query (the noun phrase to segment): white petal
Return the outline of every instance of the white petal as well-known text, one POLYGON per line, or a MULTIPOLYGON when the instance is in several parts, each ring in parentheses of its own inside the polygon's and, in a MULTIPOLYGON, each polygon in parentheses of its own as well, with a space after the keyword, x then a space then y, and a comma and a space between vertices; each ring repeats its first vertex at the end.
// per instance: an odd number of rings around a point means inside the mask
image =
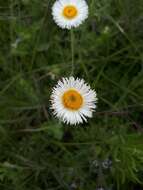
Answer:
POLYGON ((53 18, 57 25, 62 28, 70 29, 74 27, 78 27, 88 16, 88 6, 85 0, 57 0, 54 4, 52 8, 52 12, 53 18), (64 8, 69 5, 72 5, 76 7, 78 11, 78 13, 73 19, 69 19, 65 17, 64 17, 62 13, 64 8))
POLYGON ((96 108, 96 104, 97 100, 96 93, 94 90, 91 90, 90 86, 86 84, 84 80, 82 79, 75 79, 74 77, 70 77, 68 78, 62 78, 62 80, 58 81, 58 83, 53 89, 51 97, 51 107, 55 116, 61 120, 65 123, 72 125, 77 125, 75 124, 83 123, 83 121, 87 122, 87 117, 91 118, 96 108), (75 89, 81 95, 83 99, 83 103, 81 107, 77 110, 72 110, 65 107, 63 103, 62 97, 64 93, 71 89, 75 89))

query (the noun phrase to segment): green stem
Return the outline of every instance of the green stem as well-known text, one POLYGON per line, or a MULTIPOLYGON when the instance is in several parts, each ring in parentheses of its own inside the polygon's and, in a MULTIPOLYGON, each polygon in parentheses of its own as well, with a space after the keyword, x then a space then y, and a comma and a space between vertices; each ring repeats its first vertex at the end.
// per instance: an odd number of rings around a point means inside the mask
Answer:
POLYGON ((71 30, 71 58, 72 56, 71 65, 71 76, 75 75, 74 74, 74 69, 75 71, 74 65, 75 67, 74 62, 74 32, 72 28, 71 30))

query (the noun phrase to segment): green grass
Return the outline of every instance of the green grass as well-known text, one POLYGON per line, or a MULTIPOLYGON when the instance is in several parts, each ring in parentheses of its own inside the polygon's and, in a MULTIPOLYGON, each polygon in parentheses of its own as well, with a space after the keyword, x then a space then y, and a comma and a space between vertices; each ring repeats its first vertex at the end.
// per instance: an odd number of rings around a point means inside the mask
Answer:
POLYGON ((143 85, 143 0, 88 0, 90 11, 89 16, 85 23, 78 28, 74 30, 72 35, 73 43, 71 45, 71 32, 57 27, 52 18, 51 14, 51 10, 54 0, 6 0, 0 2, 0 189, 5 190, 91 190, 103 187, 107 190, 139 190, 143 188, 143 85), (86 124, 74 127, 65 125, 54 118, 49 108, 50 104, 49 99, 52 88, 61 77, 69 76, 72 71, 72 58, 74 62, 73 73, 75 77, 79 77, 83 78, 97 91, 98 99, 97 110, 92 119, 86 124), (106 168, 102 166, 107 159, 112 162, 110 166, 106 168))

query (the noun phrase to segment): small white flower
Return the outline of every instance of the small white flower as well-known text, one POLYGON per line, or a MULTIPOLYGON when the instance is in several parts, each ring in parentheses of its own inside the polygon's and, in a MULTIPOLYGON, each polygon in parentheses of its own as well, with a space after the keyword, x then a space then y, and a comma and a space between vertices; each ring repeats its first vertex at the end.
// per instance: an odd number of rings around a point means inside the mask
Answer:
POLYGON ((62 80, 58 81, 58 83, 53 89, 51 97, 52 108, 54 111, 54 115, 65 123, 69 124, 74 125, 81 123, 83 123, 83 121, 87 121, 86 117, 92 118, 92 114, 96 107, 96 103, 97 99, 96 96, 96 92, 92 90, 91 89, 89 85, 87 85, 83 79, 75 79, 74 77, 70 77, 68 78, 62 78, 62 80))
POLYGON ((52 8, 52 14, 55 21, 58 26, 64 29, 70 29, 74 27, 78 27, 88 16, 88 6, 85 0, 57 0, 54 4, 52 8))
POLYGON ((14 43, 11 44, 11 47, 16 49, 18 45, 22 40, 23 39, 17 38, 14 43))

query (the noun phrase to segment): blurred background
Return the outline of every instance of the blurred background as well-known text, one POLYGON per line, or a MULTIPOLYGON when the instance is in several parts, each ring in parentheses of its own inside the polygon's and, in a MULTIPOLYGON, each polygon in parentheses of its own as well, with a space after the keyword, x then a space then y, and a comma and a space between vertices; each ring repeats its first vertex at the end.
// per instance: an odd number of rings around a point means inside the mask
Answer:
POLYGON ((79 126, 68 126, 61 123, 52 116, 49 99, 53 87, 61 77, 69 76, 71 72, 71 46, 70 31, 60 29, 54 22, 51 15, 51 8, 55 0, 1 0, 0 3, 0 190, 7 190, 114 190, 143 190, 143 0, 89 0, 89 18, 79 27, 74 30, 75 77, 83 78, 97 91, 98 99, 97 109, 93 118, 89 122, 79 126))

